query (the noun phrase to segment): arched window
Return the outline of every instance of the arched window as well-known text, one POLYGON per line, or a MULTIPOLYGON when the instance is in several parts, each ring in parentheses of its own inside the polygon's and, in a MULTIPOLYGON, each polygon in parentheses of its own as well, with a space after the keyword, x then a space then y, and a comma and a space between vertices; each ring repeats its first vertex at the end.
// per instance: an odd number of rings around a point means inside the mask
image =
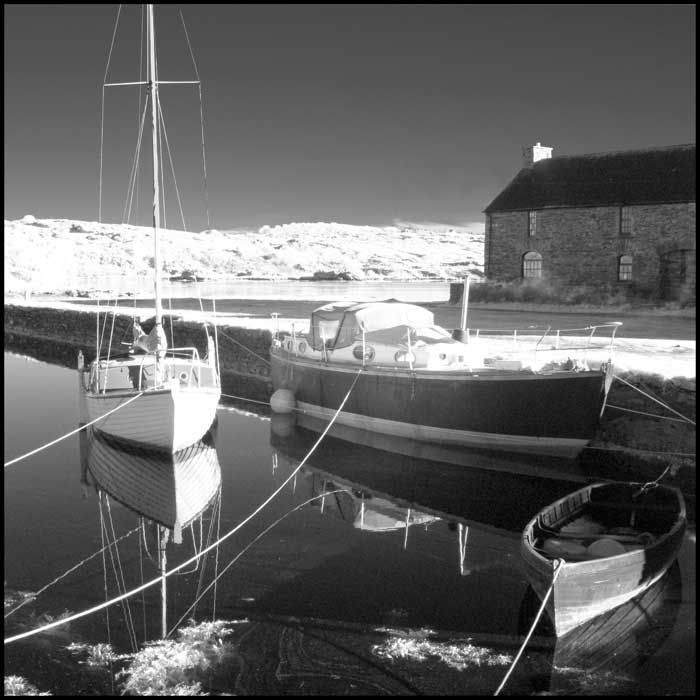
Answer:
POLYGON ((618 281, 632 281, 632 267, 633 261, 632 256, 628 255, 621 255, 618 260, 618 281))
POLYGON ((523 256, 523 261, 522 274, 523 278, 542 278, 542 257, 538 252, 530 251, 523 256))

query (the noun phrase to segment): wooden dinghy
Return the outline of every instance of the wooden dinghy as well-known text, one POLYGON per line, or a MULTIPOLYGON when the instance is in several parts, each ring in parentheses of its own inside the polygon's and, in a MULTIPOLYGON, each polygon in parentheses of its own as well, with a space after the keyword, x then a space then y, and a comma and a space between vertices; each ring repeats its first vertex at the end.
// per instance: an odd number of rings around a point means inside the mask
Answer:
POLYGON ((686 511, 684 499, 678 489, 654 483, 609 482, 589 485, 553 503, 542 510, 526 525, 522 535, 521 550, 527 577, 541 601, 551 589, 546 608, 558 637, 591 619, 621 605, 642 593, 662 577, 676 558, 686 529, 686 511))

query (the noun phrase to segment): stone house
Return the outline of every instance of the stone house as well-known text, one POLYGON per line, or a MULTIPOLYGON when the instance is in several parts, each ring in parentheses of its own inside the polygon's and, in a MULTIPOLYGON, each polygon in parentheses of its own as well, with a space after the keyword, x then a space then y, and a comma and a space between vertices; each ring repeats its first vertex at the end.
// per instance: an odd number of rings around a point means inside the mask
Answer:
POLYGON ((627 287, 666 299, 678 298, 682 290, 687 294, 695 294, 696 217, 695 188, 696 173, 695 144, 575 156, 552 157, 552 148, 539 144, 523 149, 524 167, 486 209, 485 274, 488 279, 504 281, 541 277, 554 283, 571 286, 593 286, 612 291, 627 287))

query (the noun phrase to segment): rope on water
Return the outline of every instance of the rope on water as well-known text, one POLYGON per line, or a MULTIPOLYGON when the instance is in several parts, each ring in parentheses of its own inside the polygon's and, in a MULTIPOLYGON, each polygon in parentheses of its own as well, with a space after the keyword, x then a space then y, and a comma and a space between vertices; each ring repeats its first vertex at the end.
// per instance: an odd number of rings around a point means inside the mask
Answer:
POLYGON ((13 464, 39 452, 75 434, 101 420, 120 409, 124 407, 141 396, 142 396, 144 392, 139 392, 138 394, 99 417, 91 421, 80 426, 76 429, 32 451, 11 460, 3 465, 5 468, 13 464))
MULTIPOLYGON (((106 547, 105 546, 79 562, 69 569, 25 599, 18 605, 4 615, 4 619, 6 619, 30 601, 35 599, 42 593, 54 585, 81 566, 102 553, 106 547)), ((115 540, 115 543, 120 541, 131 535, 135 532, 140 529, 140 525, 115 540)))
POLYGON ((613 378, 618 380, 637 391, 646 397, 659 404, 695 427, 696 423, 661 401, 650 394, 642 390, 638 387, 623 379, 618 375, 613 375, 613 378))
POLYGON ((493 695, 498 696, 505 685, 520 658, 532 635, 536 627, 545 608, 547 602, 552 592, 560 572, 562 570, 564 561, 559 558, 553 561, 554 567, 554 573, 552 582, 543 600, 532 625, 512 664, 501 683, 493 695))
POLYGON ((40 633, 68 623, 99 611, 119 602, 154 585, 162 583, 163 579, 170 576, 221 544, 251 520, 273 500, 304 465, 321 442, 339 415, 352 392, 363 368, 359 368, 351 386, 338 408, 321 435, 303 460, 284 482, 257 508, 248 516, 217 541, 194 556, 155 578, 140 586, 101 604, 92 607, 68 617, 62 618, 42 626, 4 639, 4 644, 8 644, 40 633))

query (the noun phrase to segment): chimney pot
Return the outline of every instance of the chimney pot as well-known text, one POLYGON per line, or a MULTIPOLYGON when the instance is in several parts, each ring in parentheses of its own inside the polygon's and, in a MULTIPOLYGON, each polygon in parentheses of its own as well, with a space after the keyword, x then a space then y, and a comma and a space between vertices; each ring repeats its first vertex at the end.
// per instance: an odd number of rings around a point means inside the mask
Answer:
POLYGON ((523 167, 530 167, 535 163, 540 160, 551 158, 553 149, 552 147, 542 146, 540 142, 538 142, 533 146, 525 147, 522 149, 523 159, 523 167))

